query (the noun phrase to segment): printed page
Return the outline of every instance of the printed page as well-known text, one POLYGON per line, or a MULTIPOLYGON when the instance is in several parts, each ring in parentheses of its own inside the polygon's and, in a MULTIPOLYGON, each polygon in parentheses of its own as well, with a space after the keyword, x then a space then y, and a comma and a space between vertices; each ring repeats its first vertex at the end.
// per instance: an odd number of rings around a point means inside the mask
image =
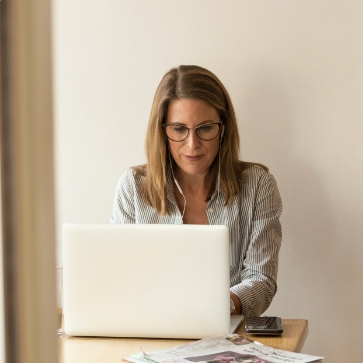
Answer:
POLYGON ((168 350, 136 353, 131 356, 123 359, 135 363, 190 363, 194 362, 217 363, 297 363, 320 362, 323 357, 314 356, 285 351, 266 346, 258 342, 254 342, 236 334, 217 336, 178 346, 168 350))

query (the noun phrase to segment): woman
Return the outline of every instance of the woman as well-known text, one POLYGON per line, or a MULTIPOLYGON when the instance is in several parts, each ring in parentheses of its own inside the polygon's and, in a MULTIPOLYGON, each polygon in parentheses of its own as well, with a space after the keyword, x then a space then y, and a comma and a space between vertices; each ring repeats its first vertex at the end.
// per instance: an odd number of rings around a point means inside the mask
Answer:
POLYGON ((281 229, 279 218, 282 208, 280 196, 274 178, 263 165, 239 161, 239 137, 235 113, 228 93, 217 77, 206 69, 196 66, 179 66, 166 73, 158 86, 153 103, 147 132, 146 143, 147 164, 127 170, 121 177, 117 186, 111 223, 218 224, 229 226, 230 235, 230 296, 234 306, 234 314, 242 314, 246 316, 258 316, 268 308, 277 289, 278 256, 281 240, 281 229))

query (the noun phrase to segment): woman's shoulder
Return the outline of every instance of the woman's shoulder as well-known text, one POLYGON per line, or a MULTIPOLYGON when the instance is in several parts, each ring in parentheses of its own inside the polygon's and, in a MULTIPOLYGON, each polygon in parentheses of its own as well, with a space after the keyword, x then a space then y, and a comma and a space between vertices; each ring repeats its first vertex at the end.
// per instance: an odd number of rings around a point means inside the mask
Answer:
POLYGON ((270 173, 268 168, 262 164, 249 162, 245 162, 241 161, 240 163, 241 171, 241 182, 245 184, 257 184, 265 182, 275 182, 274 176, 270 173))
POLYGON ((260 176, 264 175, 269 174, 269 169, 265 165, 258 163, 242 161, 240 161, 240 165, 241 175, 253 175, 260 176))
POLYGON ((127 169, 123 172, 120 178, 118 183, 118 187, 133 185, 138 184, 145 178, 146 165, 140 165, 138 166, 134 166, 127 169))

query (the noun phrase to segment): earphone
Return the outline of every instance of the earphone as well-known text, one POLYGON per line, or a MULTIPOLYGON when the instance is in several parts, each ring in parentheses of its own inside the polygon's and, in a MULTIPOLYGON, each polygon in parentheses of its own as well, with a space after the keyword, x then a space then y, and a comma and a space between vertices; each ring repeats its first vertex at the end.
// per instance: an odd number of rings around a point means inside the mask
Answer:
POLYGON ((184 205, 183 209, 182 218, 183 219, 185 211, 186 205, 186 199, 179 184, 174 175, 173 170, 171 159, 170 150, 168 150, 170 166, 171 171, 173 179, 177 187, 177 188, 183 197, 184 201, 184 205))
POLYGON ((218 168, 218 189, 217 187, 218 198, 219 200, 220 186, 220 175, 221 157, 222 141, 224 134, 224 125, 222 121, 222 128, 220 140, 220 143, 218 155, 219 159, 218 168))
POLYGON ((174 176, 173 174, 174 180, 174 181, 180 193, 184 196, 180 186, 178 182, 174 176))

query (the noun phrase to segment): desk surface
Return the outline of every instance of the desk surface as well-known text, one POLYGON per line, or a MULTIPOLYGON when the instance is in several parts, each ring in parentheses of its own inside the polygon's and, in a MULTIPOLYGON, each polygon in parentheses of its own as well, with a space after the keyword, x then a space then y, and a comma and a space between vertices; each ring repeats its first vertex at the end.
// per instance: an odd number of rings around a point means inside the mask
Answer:
MULTIPOLYGON (((140 344, 144 351, 159 350, 167 349, 191 341, 189 340, 161 339, 116 338, 101 338, 71 337, 64 335, 59 338, 59 348, 60 356, 59 363, 120 363, 123 358, 140 351, 140 344)), ((276 337, 260 337, 245 334, 244 325, 238 329, 237 333, 245 336, 252 340, 255 340, 272 347, 296 352, 300 352, 306 339, 308 332, 308 324, 307 320, 290 319, 282 319, 284 333, 280 336, 276 337)))

